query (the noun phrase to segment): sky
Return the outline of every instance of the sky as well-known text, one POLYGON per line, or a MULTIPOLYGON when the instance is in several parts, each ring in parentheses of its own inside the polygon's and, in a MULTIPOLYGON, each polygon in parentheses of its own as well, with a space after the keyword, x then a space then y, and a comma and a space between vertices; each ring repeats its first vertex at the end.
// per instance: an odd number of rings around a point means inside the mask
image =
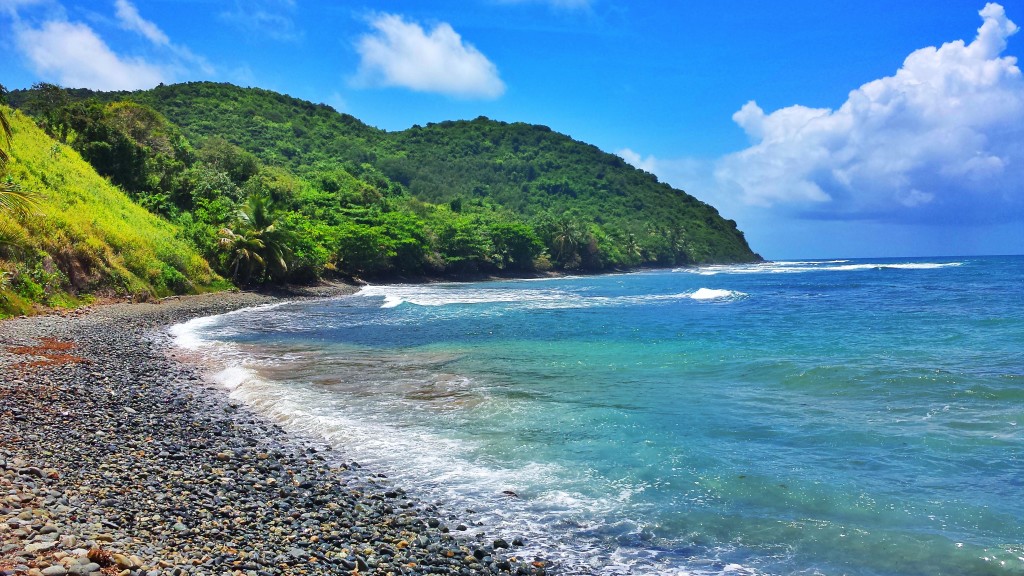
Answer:
POLYGON ((1024 43, 1016 22, 1024 24, 1024 0, 900 2, 888 0, 789 0, 785 2, 658 0, 381 0, 376 2, 303 0, 0 0, 0 82, 10 90, 42 82, 97 89, 148 89, 160 83, 211 80, 264 88, 335 107, 381 129, 401 130, 416 124, 479 117, 541 124, 612 153, 711 204, 736 221, 753 248, 768 259, 1024 254, 1024 84, 1018 62, 1024 43))

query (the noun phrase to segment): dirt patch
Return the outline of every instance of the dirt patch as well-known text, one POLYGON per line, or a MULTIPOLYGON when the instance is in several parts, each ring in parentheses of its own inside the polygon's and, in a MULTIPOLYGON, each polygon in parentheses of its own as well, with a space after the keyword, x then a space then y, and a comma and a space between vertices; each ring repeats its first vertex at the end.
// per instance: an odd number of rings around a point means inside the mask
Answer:
POLYGON ((36 359, 13 364, 12 368, 21 370, 48 366, 60 366, 70 364, 87 364, 91 363, 88 359, 68 353, 76 347, 74 342, 62 341, 52 338, 43 338, 38 345, 8 347, 9 352, 16 355, 36 357, 36 359))

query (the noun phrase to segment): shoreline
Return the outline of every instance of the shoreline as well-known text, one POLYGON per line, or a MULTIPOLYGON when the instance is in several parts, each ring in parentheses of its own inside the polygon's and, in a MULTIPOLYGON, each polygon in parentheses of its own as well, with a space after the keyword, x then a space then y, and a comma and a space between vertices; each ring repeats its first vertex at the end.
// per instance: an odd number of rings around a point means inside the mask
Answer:
POLYGON ((172 356, 168 327, 190 319, 303 297, 321 298, 356 292, 359 287, 335 284, 300 296, 229 292, 167 298, 153 303, 118 303, 93 306, 66 313, 7 319, 0 326, 0 575, 63 576, 70 573, 139 576, 219 574, 254 576, 298 573, 431 574, 553 574, 545 559, 521 557, 515 535, 474 534, 436 507, 410 497, 384 477, 345 460, 342 450, 287 433, 271 420, 228 398, 228 392, 203 378, 200 366, 172 356))
POLYGON ((463 283, 551 279, 613 275, 662 271, 716 265, 738 265, 771 262, 762 258, 749 262, 708 263, 680 265, 649 265, 593 271, 583 270, 554 270, 523 272, 471 272, 434 275, 419 275, 409 276, 390 274, 362 278, 353 276, 329 280, 320 278, 315 284, 296 284, 270 285, 254 290, 243 290, 236 288, 218 292, 174 295, 158 298, 137 299, 133 296, 112 296, 108 294, 91 294, 94 300, 87 304, 69 308, 51 307, 35 302, 31 313, 13 316, 0 316, 0 324, 9 320, 51 315, 72 316, 85 314, 92 310, 108 306, 146 304, 156 305, 164 302, 185 299, 201 299, 207 297, 220 297, 231 294, 243 294, 266 297, 273 301, 309 298, 320 298, 351 294, 368 285, 406 284, 411 285, 446 283, 463 283))

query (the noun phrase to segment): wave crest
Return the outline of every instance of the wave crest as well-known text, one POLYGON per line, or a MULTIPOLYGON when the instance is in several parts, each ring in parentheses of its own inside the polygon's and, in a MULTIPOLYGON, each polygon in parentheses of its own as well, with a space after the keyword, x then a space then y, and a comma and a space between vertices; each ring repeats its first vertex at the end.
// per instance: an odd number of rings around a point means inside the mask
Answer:
POLYGON ((601 296, 556 289, 528 289, 490 288, 454 289, 446 285, 423 286, 419 285, 393 285, 389 286, 366 286, 355 296, 370 298, 383 298, 380 308, 385 309, 395 308, 404 304, 427 307, 437 307, 461 305, 501 305, 521 309, 569 309, 630 306, 680 300, 707 301, 726 301, 744 298, 747 294, 739 291, 701 287, 691 293, 601 296))
POLYGON ((846 272, 876 270, 931 270, 962 266, 964 262, 877 262, 851 263, 847 260, 830 260, 826 261, 779 261, 740 265, 715 265, 692 268, 677 268, 672 271, 708 276, 712 276, 720 274, 777 274, 819 272, 846 272))
POLYGON ((738 291, 719 289, 701 288, 690 294, 689 293, 689 298, 700 301, 709 300, 722 300, 742 298, 747 294, 738 291))

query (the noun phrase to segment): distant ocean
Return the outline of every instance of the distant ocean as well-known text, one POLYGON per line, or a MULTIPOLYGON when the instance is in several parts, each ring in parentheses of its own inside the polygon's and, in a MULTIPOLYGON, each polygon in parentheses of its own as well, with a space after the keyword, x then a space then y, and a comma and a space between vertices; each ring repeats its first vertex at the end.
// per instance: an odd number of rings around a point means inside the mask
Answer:
POLYGON ((1022 575, 1024 567, 1024 257, 953 258, 784 262, 537 280, 367 287, 353 297, 282 304, 200 319, 176 327, 179 345, 198 350, 217 362, 217 379, 237 397, 276 418, 287 428, 328 439, 342 456, 379 472, 427 502, 439 501, 475 532, 524 537, 527 553, 557 560, 567 574, 730 574, 919 576, 1022 575))

